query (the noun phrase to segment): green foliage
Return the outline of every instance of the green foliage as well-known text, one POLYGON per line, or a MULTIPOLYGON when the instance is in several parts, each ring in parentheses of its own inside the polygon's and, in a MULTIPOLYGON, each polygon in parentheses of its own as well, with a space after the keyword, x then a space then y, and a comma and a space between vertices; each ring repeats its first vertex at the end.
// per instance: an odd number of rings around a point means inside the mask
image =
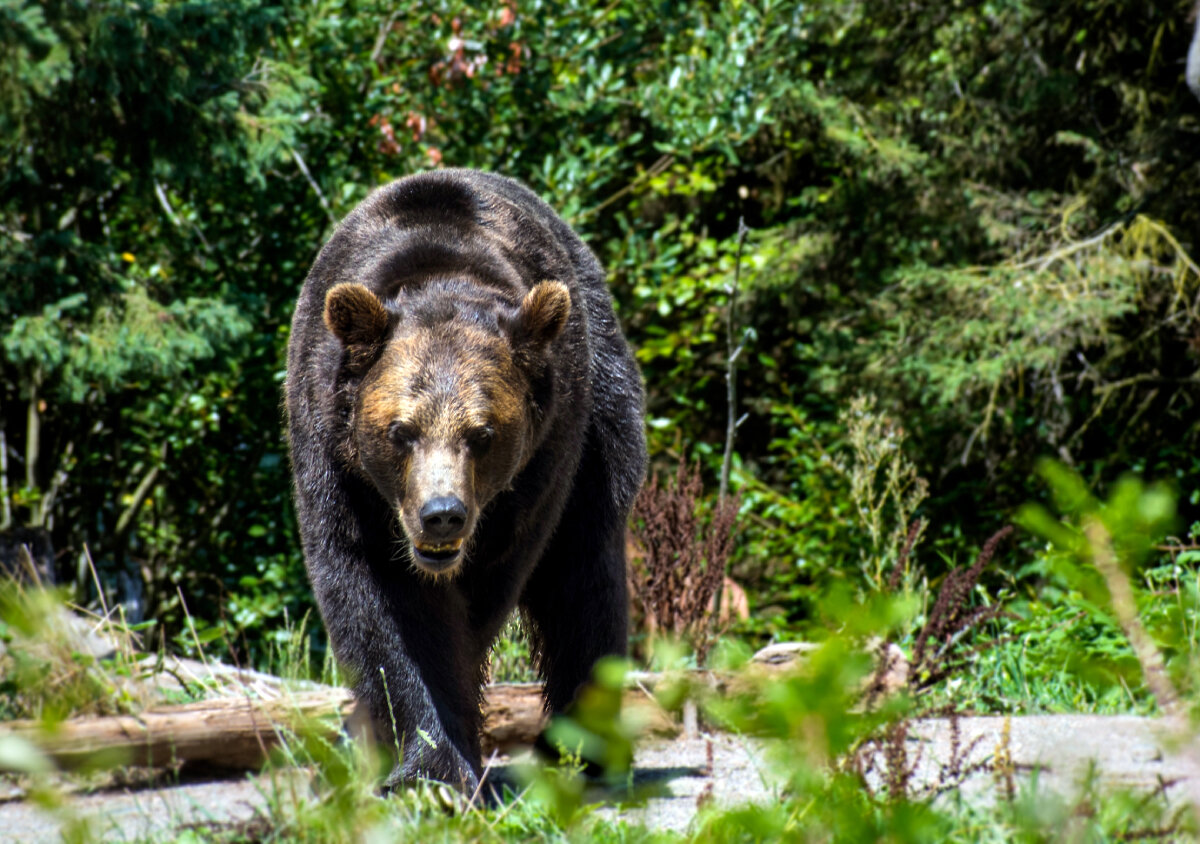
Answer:
POLYGON ((93 389, 102 396, 131 382, 173 380, 185 374, 194 363, 213 358, 218 350, 245 335, 251 326, 233 307, 218 301, 190 298, 163 306, 147 296, 145 290, 134 287, 93 312, 87 323, 79 324, 71 316, 86 303, 87 294, 76 294, 44 307, 38 316, 18 317, 2 343, 10 363, 31 373, 34 380, 55 379, 64 401, 80 404, 93 389))
POLYGON ((50 730, 59 720, 81 714, 113 714, 135 711, 144 705, 146 694, 128 679, 135 673, 134 632, 128 625, 108 618, 89 621, 68 611, 55 591, 0 578, 0 719, 38 719, 50 730))
MULTIPOLYGON (((886 759, 873 777, 854 761, 871 740, 902 724, 914 711, 903 695, 873 710, 861 707, 862 684, 872 669, 860 643, 870 636, 888 636, 912 623, 915 606, 902 598, 880 597, 863 606, 846 588, 829 593, 822 604, 830 614, 830 629, 838 629, 796 669, 778 674, 745 670, 750 650, 740 641, 723 642, 717 666, 730 679, 725 695, 712 695, 707 682, 692 687, 712 723, 765 740, 768 774, 779 787, 772 799, 741 805, 705 805, 685 835, 643 827, 598 810, 601 804, 641 800, 625 773, 634 725, 614 706, 625 683, 625 666, 615 661, 598 666, 595 685, 581 698, 572 725, 559 736, 604 742, 619 762, 605 791, 585 782, 574 766, 526 767, 498 805, 429 781, 381 797, 377 790, 392 762, 366 745, 328 738, 338 732, 327 723, 283 731, 275 766, 259 782, 267 805, 250 819, 226 824, 190 824, 174 833, 180 842, 421 840, 506 842, 515 840, 643 842, 812 841, 1062 840, 1113 841, 1149 837, 1156 831, 1186 841, 1193 823, 1156 797, 1110 793, 1093 777, 1081 784, 1080 794, 1069 799, 1040 789, 1035 778, 1009 796, 999 776, 991 803, 956 793, 953 782, 942 782, 940 799, 915 787, 909 774, 894 775, 914 761, 903 754, 886 759)), ((0 762, 31 777, 30 792, 40 807, 55 814, 66 840, 90 840, 102 829, 73 813, 49 775, 48 763, 36 746, 8 738, 0 742, 0 762)), ((1067 478, 1059 496, 1077 511, 1107 509, 1135 534, 1159 520, 1153 492, 1102 503, 1090 500, 1074 479, 1067 478), (1131 503, 1137 505, 1120 516, 1115 510, 1131 503)), ((301 624, 281 662, 287 674, 304 673, 306 641, 301 624)), ((8 602, 2 618, 21 629, 46 623, 8 602)), ((15 682, 36 689, 38 680, 19 674, 15 682)), ((37 601, 61 611, 46 594, 37 601)))
MULTIPOLYGON (((1180 80, 1190 0, 1148 5, 1127 0, 969 2, 916 8, 908 4, 562 2, 487 6, 451 0, 281 2, 6 0, 0 4, 0 297, 1 531, 19 523, 50 530, 61 576, 82 602, 94 598, 81 561, 90 549, 106 592, 158 620, 160 636, 192 649, 197 638, 261 662, 287 638, 283 623, 312 609, 296 540, 278 406, 288 319, 301 279, 332 223, 382 181, 430 166, 476 166, 524 178, 581 230, 602 260, 646 376, 652 451, 664 464, 697 457, 715 471, 725 433, 725 335, 740 218, 748 224, 735 323, 748 346, 735 367, 740 401, 734 480, 743 495, 743 530, 731 569, 756 604, 749 631, 772 637, 812 626, 826 580, 878 587, 915 506, 916 477, 928 479, 927 542, 949 562, 964 556, 1027 496, 1035 458, 1055 453, 1102 487, 1123 467, 1177 483, 1186 520, 1200 516, 1200 432, 1196 420, 1197 162, 1195 105, 1180 80), (847 408, 862 394, 905 436, 872 483, 837 466, 872 463, 847 408), (901 466, 909 493, 881 492, 901 466), (186 635, 185 603, 199 635, 186 635)), ((1003 584, 1022 603, 1050 575, 1030 567, 1003 584)))
POLYGON ((537 680, 532 657, 530 653, 528 641, 525 635, 522 622, 518 614, 514 614, 502 630, 491 650, 489 665, 490 682, 531 682, 537 680))
MULTIPOLYGON (((931 410, 970 430, 960 458, 965 462, 976 447, 986 451, 988 440, 1011 434, 1028 404, 1057 444, 1074 451, 1094 423, 1106 430, 1120 418, 1135 426, 1141 424, 1174 362, 1164 358, 1164 334, 1186 344, 1196 329, 1195 294, 1200 288, 1199 269, 1162 224, 1140 215, 1093 237, 1056 246, 1047 254, 1017 255, 995 267, 942 269, 917 266, 898 273, 895 287, 875 300, 882 330, 863 362, 873 376, 924 397, 931 410), (1089 387, 1096 401, 1080 402, 1074 414, 1061 411, 1063 382, 1074 382, 1073 397, 1089 387), (930 317, 915 323, 911 315, 925 309, 930 317), (1131 323, 1142 328, 1140 336, 1128 333, 1131 323)), ((1069 214, 1083 210, 1077 207, 1063 211, 1062 231, 1069 238, 1069 214)))
MULTIPOLYGON (((276 63, 259 64, 259 54, 282 29, 281 8, 254 3, 11 2, 3 5, 0 40, 20 48, 5 52, 0 91, 12 92, 3 115, 0 219, 0 305, 14 320, 0 326, 4 448, 19 467, 21 482, 4 484, 2 530, 17 522, 50 529, 60 556, 59 573, 86 600, 90 584, 82 554, 91 549, 106 591, 175 632, 184 620, 177 586, 215 623, 224 601, 206 599, 236 584, 242 560, 256 557, 244 538, 255 523, 286 524, 286 475, 278 433, 278 332, 293 293, 279 282, 304 262, 278 258, 297 230, 317 238, 325 218, 291 212, 284 185, 267 186, 265 173, 290 158, 267 137, 293 138, 306 77, 276 63)), ((309 601, 293 590, 289 606, 298 611, 309 601)), ((277 555, 291 535, 281 530, 273 538, 277 555)), ((299 574, 294 552, 289 554, 290 580, 299 574)))
MULTIPOLYGON (((878 592, 885 588, 885 573, 908 562, 901 557, 915 514, 927 495, 928 485, 903 453, 904 435, 891 420, 875 412, 872 400, 858 396, 849 405, 841 420, 846 429, 852 456, 850 463, 839 467, 849 478, 850 494, 859 520, 869 540, 862 551, 864 571, 870 585, 878 592)), ((914 533, 909 546, 919 538, 914 533)))
MULTIPOLYGON (((1197 639, 1193 618, 1200 597, 1195 554, 1162 542, 1176 524, 1175 494, 1164 484, 1145 484, 1129 475, 1122 478, 1103 501, 1095 497, 1079 474, 1057 463, 1045 461, 1038 465, 1060 518, 1041 504, 1027 504, 1016 514, 1020 525, 1049 541, 1016 576, 1021 586, 1006 604, 1013 617, 995 626, 982 644, 974 680, 957 689, 961 702, 1006 712, 1129 711, 1153 712, 1157 705, 1143 677, 1143 667, 1114 608, 1110 580, 1095 564, 1096 546, 1088 534, 1088 524, 1101 525, 1130 584, 1138 616, 1154 647, 1162 654, 1171 683, 1187 695, 1195 695, 1197 669, 1194 656, 1197 639)), ((1200 525, 1193 525, 1188 543, 1194 544, 1200 525)))
POLYGON ((593 667, 591 683, 581 691, 569 716, 560 716, 552 719, 545 730, 548 743, 566 757, 578 757, 599 766, 605 778, 618 781, 630 773, 633 759, 633 742, 637 732, 637 725, 631 722, 621 706, 627 668, 625 660, 608 656, 593 667))

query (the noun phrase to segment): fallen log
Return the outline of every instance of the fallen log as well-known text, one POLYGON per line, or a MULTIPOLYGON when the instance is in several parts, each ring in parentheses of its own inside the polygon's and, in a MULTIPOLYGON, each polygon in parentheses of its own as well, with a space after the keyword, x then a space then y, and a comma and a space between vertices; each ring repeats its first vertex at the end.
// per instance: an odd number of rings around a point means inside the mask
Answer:
MULTIPOLYGON (((223 682, 224 695, 189 704, 153 706, 136 715, 79 717, 66 720, 49 729, 38 721, 13 721, 0 725, 0 735, 15 734, 32 742, 62 769, 122 765, 165 767, 184 763, 219 769, 248 770, 260 768, 287 736, 301 731, 332 742, 345 733, 344 724, 358 720, 353 695, 346 689, 309 684, 291 692, 280 679, 247 671, 203 669, 180 662, 168 673, 210 689, 223 682)), ((540 683, 492 684, 485 689, 482 743, 485 754, 533 743, 545 722, 540 683)), ((680 677, 631 671, 622 705, 644 735, 675 737, 681 731, 673 718, 657 703, 652 692, 661 682, 677 682, 680 677)), ((749 669, 772 673, 802 665, 812 644, 775 645, 758 653, 749 669)), ((706 671, 695 671, 687 681, 717 691, 737 693, 745 678, 718 677, 706 671)), ((904 682, 899 674, 892 678, 893 659, 904 659, 897 649, 889 658, 888 694, 904 682)))
POLYGON ((235 770, 260 768, 286 732, 304 726, 333 737, 340 729, 340 723, 353 706, 353 696, 346 690, 329 687, 303 692, 291 697, 271 700, 226 697, 179 705, 154 707, 135 715, 76 717, 48 727, 37 721, 13 721, 3 725, 3 730, 31 741, 63 770, 122 764, 159 768, 187 762, 235 770))
MULTIPOLYGON (((224 697, 186 704, 153 707, 135 715, 81 717, 63 721, 49 729, 38 721, 14 721, 0 725, 0 734, 15 734, 32 742, 60 768, 71 770, 101 766, 128 765, 158 767, 186 764, 228 770, 258 770, 287 736, 302 731, 330 742, 340 738, 344 722, 353 716, 355 701, 350 691, 332 687, 320 687, 270 699, 224 697)), ((493 684, 486 689, 482 741, 486 753, 532 744, 545 723, 540 684, 493 684)), ((675 735, 677 730, 670 717, 641 689, 628 690, 625 705, 641 720, 644 732, 660 735, 675 735)))
MULTIPOLYGON (((494 750, 505 751, 515 747, 532 744, 545 725, 541 683, 513 683, 509 684, 491 684, 485 691, 485 718, 481 738, 485 754, 494 750)), ((659 705, 648 688, 636 686, 625 689, 622 705, 625 714, 638 727, 640 734, 674 738, 680 732, 672 716, 659 705)))

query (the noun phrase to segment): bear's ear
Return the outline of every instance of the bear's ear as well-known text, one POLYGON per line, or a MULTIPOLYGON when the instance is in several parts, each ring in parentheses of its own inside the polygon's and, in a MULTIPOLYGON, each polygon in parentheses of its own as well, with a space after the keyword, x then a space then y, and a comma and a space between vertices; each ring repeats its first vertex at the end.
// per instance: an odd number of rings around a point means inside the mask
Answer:
POLYGON ((564 283, 556 281, 544 281, 533 287, 524 297, 513 327, 513 346, 521 355, 536 359, 566 326, 571 308, 570 292, 564 283))
POLYGON ((341 341, 349 354, 349 367, 354 370, 362 370, 370 366, 381 351, 388 329, 388 314, 379 298, 363 285, 354 283, 340 283, 329 289, 325 298, 324 321, 329 330, 341 341))

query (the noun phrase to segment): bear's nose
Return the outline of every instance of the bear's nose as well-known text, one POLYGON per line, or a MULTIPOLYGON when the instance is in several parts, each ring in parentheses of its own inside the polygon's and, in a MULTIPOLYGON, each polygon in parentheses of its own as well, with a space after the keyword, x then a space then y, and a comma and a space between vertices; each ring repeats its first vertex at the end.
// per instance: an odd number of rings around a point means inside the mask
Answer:
POLYGON ((456 496, 442 496, 430 500, 424 504, 419 513, 423 531, 431 540, 442 540, 456 537, 462 530, 466 523, 467 511, 465 504, 456 496))

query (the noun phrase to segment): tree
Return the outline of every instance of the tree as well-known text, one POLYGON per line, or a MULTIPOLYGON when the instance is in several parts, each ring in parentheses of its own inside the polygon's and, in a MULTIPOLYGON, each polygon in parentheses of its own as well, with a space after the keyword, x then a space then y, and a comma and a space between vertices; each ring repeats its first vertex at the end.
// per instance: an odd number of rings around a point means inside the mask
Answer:
MULTIPOLYGON (((0 501, 5 529, 18 524, 51 532, 68 557, 59 561, 59 574, 84 581, 75 564, 88 547, 111 586, 120 570, 128 583, 151 580, 153 609, 160 610, 179 571, 194 562, 184 535, 209 530, 198 542, 211 542, 224 504, 277 428, 272 420, 261 433, 253 430, 263 416, 231 391, 242 364, 263 352, 250 349, 270 278, 256 278, 255 252, 267 229, 286 234, 278 206, 256 217, 242 212, 265 187, 261 172, 282 158, 264 142, 259 121, 280 120, 278 103, 293 80, 273 78, 257 56, 281 25, 280 10, 254 3, 7 3, 0 15, 5 110, 1 118, 0 309, 15 318, 2 328, 0 501), (228 475, 211 471, 218 460, 228 475)), ((266 358, 273 359, 275 338, 268 332, 266 358)))

